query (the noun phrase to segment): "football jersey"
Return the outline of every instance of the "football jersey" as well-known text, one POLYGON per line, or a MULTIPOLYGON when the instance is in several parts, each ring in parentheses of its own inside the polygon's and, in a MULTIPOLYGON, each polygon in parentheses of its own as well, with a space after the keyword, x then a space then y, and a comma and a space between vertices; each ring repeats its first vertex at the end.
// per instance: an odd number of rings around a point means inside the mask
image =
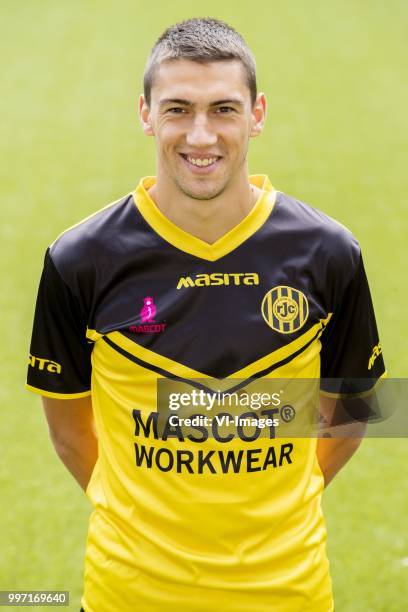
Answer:
POLYGON ((55 398, 79 398, 91 394, 100 452, 86 492, 93 505, 86 547, 84 592, 81 603, 86 612, 175 611, 283 612, 330 611, 333 606, 321 495, 325 483, 316 456, 316 438, 281 439, 272 435, 259 437, 209 435, 206 427, 197 427, 193 436, 165 435, 156 426, 158 381, 218 380, 233 385, 234 380, 320 378, 331 380, 364 379, 366 392, 384 372, 372 303, 358 243, 347 229, 313 208, 274 189, 266 176, 256 175, 249 180, 263 191, 252 209, 239 224, 211 245, 175 226, 155 205, 148 193, 156 178, 142 178, 136 190, 63 233, 47 251, 37 299, 26 387, 42 395, 55 398))

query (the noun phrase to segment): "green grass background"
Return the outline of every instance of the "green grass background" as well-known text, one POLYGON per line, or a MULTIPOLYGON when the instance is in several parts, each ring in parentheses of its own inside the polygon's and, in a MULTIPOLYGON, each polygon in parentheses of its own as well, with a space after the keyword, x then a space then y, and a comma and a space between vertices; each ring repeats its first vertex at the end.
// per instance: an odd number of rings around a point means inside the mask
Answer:
MULTIPOLYGON (((345 224, 359 237, 364 253, 388 369, 393 376, 405 377, 408 371, 406 302, 407 296, 407 134, 408 82, 406 76, 406 33, 408 29, 408 4, 402 0, 376 0, 217 2, 210 0, 196 8, 187 1, 157 2, 120 1, 2 0, 1 7, 2 33, 0 119, 2 212, 1 237, 2 290, 0 295, 2 319, 1 450, 0 473, 1 517, 0 589, 63 589, 71 591, 71 610, 78 610, 81 591, 83 554, 90 506, 80 490, 59 462, 51 447, 38 398, 23 390, 35 295, 45 248, 62 230, 111 201, 132 190, 141 175, 154 173, 154 145, 141 134, 136 113, 137 96, 141 89, 141 75, 151 44, 166 26, 180 19, 205 14, 225 19, 242 32, 257 56, 259 86, 269 98, 268 122, 263 137, 251 143, 251 172, 267 172, 277 188, 315 205, 345 224)), ((337 612, 402 611, 408 610, 408 541, 406 522, 408 507, 406 486, 407 440, 366 440, 358 453, 330 487, 324 497, 337 612)))

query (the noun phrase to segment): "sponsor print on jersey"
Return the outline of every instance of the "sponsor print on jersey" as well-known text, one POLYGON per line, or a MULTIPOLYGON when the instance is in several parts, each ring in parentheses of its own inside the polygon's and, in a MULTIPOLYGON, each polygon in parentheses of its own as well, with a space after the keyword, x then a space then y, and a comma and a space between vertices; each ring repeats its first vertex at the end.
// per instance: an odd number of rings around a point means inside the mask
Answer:
POLYGON ((369 359, 368 364, 368 370, 371 370, 377 357, 382 353, 382 348, 380 343, 379 343, 373 347, 372 353, 369 359))
POLYGON ((61 374, 62 368, 61 364, 51 360, 35 356, 30 354, 29 357, 29 362, 28 362, 30 366, 39 370, 45 370, 51 373, 61 374))
POLYGON ((188 276, 182 277, 178 280, 177 289, 192 287, 219 286, 224 285, 239 286, 243 284, 247 286, 255 285, 259 285, 259 275, 256 273, 246 273, 238 272, 236 273, 225 273, 197 274, 192 277, 188 276))
POLYGON ((143 297, 143 305, 140 311, 141 325, 134 325, 129 327, 129 331, 133 333, 147 333, 151 334, 160 333, 164 331, 167 325, 166 323, 156 323, 155 318, 157 310, 153 298, 149 296, 143 297))
POLYGON ((152 297, 145 297, 143 306, 140 312, 141 319, 142 323, 154 323, 154 317, 156 314, 156 307, 154 301, 152 297))
POLYGON ((268 291, 263 299, 261 307, 263 317, 267 324, 274 330, 280 333, 292 333, 300 329, 304 325, 307 320, 309 312, 308 302, 306 296, 299 290, 286 286, 277 286, 268 291))
MULTIPOLYGON (((258 439, 261 431, 257 426, 251 434, 245 434, 242 426, 237 424, 237 434, 221 435, 221 419, 231 415, 224 413, 219 413, 219 422, 215 416, 210 427, 202 425, 192 425, 192 433, 185 436, 181 427, 170 422, 174 415, 168 415, 161 429, 159 425, 160 414, 156 411, 143 415, 141 409, 133 409, 132 414, 135 426, 133 435, 138 439, 134 443, 136 467, 140 468, 157 469, 162 472, 174 471, 178 473, 201 474, 209 475, 223 473, 256 472, 291 466, 294 462, 296 451, 293 443, 275 441, 275 425, 269 425, 265 436, 275 442, 269 446, 261 445, 257 448, 252 447, 236 449, 203 449, 200 445, 211 437, 227 446, 234 437, 238 437, 244 445, 258 439), (167 443, 170 438, 176 438, 180 444, 187 441, 191 443, 188 448, 175 448, 167 443)), ((272 417, 278 410, 272 409, 261 413, 272 417)), ((253 413, 244 413, 241 417, 247 416, 253 413)))

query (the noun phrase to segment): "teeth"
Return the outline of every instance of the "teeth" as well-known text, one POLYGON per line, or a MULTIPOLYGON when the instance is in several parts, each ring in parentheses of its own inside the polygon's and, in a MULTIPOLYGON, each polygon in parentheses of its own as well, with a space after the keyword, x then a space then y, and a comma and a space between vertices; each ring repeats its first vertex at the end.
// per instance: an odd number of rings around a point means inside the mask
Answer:
POLYGON ((201 167, 207 166, 217 161, 217 157, 200 159, 201 158, 195 158, 188 156, 187 155, 187 160, 194 165, 201 167))

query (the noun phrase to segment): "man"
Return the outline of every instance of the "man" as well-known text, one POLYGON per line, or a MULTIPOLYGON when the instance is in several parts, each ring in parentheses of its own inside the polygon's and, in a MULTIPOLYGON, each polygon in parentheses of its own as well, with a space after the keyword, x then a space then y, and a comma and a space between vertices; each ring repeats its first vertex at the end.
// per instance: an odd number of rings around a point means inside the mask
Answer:
POLYGON ((266 176, 248 176, 247 153, 249 139, 262 133, 266 109, 265 95, 257 92, 254 58, 239 34, 226 24, 212 19, 192 19, 169 28, 155 44, 146 68, 139 112, 144 133, 155 138, 157 149, 157 176, 142 179, 135 191, 63 233, 47 251, 36 308, 27 387, 41 394, 55 450, 93 502, 86 553, 83 608, 86 612, 175 611, 328 611, 334 609, 325 547, 326 533, 320 505, 322 490, 355 451, 360 440, 293 439, 290 443, 268 437, 224 436, 217 427, 195 427, 193 435, 185 436, 177 429, 157 427, 157 381, 205 379, 229 382, 295 378, 366 379, 365 392, 384 372, 370 296, 358 244, 346 229, 307 205, 276 191, 266 176))

